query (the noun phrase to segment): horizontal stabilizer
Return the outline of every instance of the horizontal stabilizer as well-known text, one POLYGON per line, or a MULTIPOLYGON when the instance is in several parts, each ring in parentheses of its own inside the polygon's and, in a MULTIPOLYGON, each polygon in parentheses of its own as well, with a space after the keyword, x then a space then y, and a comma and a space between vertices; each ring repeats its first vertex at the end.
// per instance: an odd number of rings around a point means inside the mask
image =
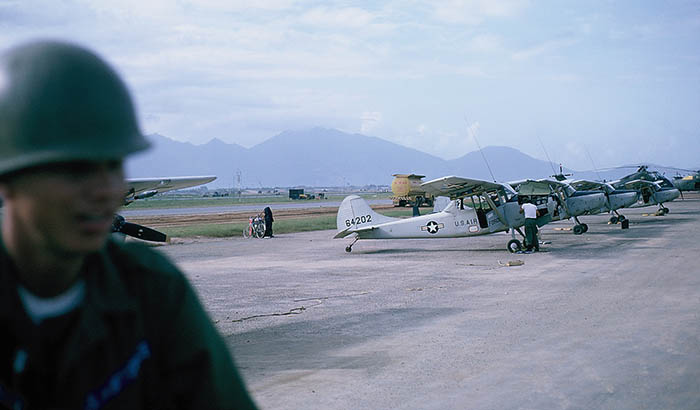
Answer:
POLYGON ((398 220, 398 218, 393 218, 382 215, 374 211, 364 199, 357 195, 350 195, 344 199, 339 208, 337 216, 337 232, 334 238, 341 238, 349 235, 353 233, 376 229, 376 226, 382 224, 398 220))

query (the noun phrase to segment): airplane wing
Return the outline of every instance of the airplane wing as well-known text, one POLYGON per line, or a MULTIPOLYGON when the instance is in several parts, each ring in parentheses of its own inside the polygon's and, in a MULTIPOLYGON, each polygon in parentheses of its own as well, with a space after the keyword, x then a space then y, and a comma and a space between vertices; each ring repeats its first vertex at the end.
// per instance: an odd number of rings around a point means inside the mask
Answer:
POLYGON ((570 184, 575 190, 580 191, 591 191, 600 190, 607 193, 611 193, 615 188, 610 183, 597 181, 587 180, 582 179, 570 182, 570 184))
POLYGON ((518 182, 514 187, 520 195, 529 195, 542 196, 551 194, 553 190, 564 188, 569 185, 558 181, 546 179, 542 179, 538 180, 526 180, 522 182, 518 182))
POLYGON ((570 183, 571 186, 578 191, 585 191, 598 190, 605 189, 606 185, 605 183, 595 181, 587 180, 575 180, 570 183))
POLYGON ((184 177, 169 177, 147 178, 131 178, 126 180, 129 189, 127 193, 125 202, 132 202, 133 200, 147 198, 159 193, 196 186, 208 183, 216 179, 216 176, 188 176, 184 177))
POLYGON ((484 192, 501 190, 505 187, 501 184, 489 181, 451 176, 446 176, 422 183, 421 188, 425 190, 426 194, 430 194, 434 196, 447 196, 454 199, 455 198, 475 194, 480 194, 484 192))
MULTIPOLYGON (((217 176, 193 176, 189 177, 173 177, 151 178, 132 178, 126 180, 128 190, 124 199, 124 205, 127 205, 137 199, 147 198, 158 193, 179 189, 201 185, 215 180, 217 176)), ((113 221, 112 228, 112 232, 117 232, 145 240, 157 242, 167 242, 168 239, 166 235, 153 229, 133 223, 127 222, 122 216, 117 214, 113 221)))
POLYGON ((644 187, 650 187, 654 188, 654 187, 658 188, 660 186, 655 182, 640 179, 636 179, 636 180, 629 181, 624 183, 624 186, 629 189, 634 189, 638 190, 644 187))

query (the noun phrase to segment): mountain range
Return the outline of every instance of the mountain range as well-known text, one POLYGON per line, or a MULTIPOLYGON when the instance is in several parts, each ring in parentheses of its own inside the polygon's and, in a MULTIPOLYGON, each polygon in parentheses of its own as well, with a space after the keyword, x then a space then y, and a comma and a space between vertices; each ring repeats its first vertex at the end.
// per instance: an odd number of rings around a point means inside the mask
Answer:
MULTIPOLYGON (((158 134, 146 136, 153 145, 151 149, 128 160, 126 167, 129 177, 144 177, 218 175, 217 180, 209 184, 209 188, 241 187, 245 188, 306 186, 313 187, 330 187, 376 185, 389 185, 395 173, 414 173, 426 176, 425 180, 448 175, 454 175, 489 180, 507 181, 528 178, 540 178, 550 176, 557 165, 534 158, 512 148, 499 146, 489 146, 452 160, 447 160, 376 137, 346 133, 335 129, 313 128, 300 131, 285 131, 250 148, 222 141, 216 138, 200 145, 176 141, 158 134), (488 168, 483 158, 488 159, 488 168)), ((576 178, 597 178, 596 174, 589 172, 576 172, 576 178)), ((572 173, 566 167, 563 172, 572 173)))

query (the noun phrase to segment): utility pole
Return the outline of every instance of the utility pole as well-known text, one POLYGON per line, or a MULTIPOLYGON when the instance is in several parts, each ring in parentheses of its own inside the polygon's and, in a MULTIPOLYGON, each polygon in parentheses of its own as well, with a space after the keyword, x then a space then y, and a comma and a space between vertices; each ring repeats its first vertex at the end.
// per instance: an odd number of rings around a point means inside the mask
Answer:
POLYGON ((242 198, 241 199, 242 194, 241 181, 241 171, 242 170, 238 169, 236 171, 236 190, 237 188, 239 202, 241 202, 242 198))

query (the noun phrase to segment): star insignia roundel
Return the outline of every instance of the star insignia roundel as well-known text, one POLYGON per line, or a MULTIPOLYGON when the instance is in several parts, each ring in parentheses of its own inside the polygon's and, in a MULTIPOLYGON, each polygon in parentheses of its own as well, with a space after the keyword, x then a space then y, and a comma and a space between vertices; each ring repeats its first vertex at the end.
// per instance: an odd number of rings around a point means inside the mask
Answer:
POLYGON ((421 227, 421 230, 426 231, 431 234, 435 234, 440 230, 438 229, 444 228, 444 224, 435 222, 436 221, 429 221, 426 225, 421 227))

